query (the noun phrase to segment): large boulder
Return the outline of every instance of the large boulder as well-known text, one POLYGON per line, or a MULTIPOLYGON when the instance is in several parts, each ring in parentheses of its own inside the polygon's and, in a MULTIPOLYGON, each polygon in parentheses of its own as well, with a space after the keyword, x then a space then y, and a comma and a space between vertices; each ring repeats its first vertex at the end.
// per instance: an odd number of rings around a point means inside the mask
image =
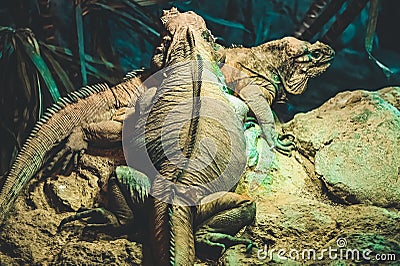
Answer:
POLYGON ((291 121, 281 126, 286 133, 291 132, 296 136, 298 149, 290 158, 277 153, 275 160, 271 165, 271 157, 263 139, 259 138, 257 143, 258 157, 256 164, 248 169, 239 191, 248 194, 257 200, 257 215, 255 225, 246 229, 242 234, 254 240, 256 247, 251 254, 244 254, 244 247, 238 246, 228 250, 219 261, 226 265, 352 265, 359 263, 374 265, 397 265, 400 258, 400 211, 390 207, 399 206, 399 188, 397 168, 399 164, 399 88, 386 88, 376 92, 358 91, 340 93, 319 108, 304 114, 299 114, 291 121), (342 152, 354 137, 359 141, 351 152, 342 152), (327 252, 321 255, 324 250, 333 250, 331 257, 327 252), (361 147, 370 151, 367 155, 361 147), (338 162, 342 164, 341 168, 336 167, 338 162), (384 153, 378 152, 385 146, 384 153), (368 163, 375 165, 373 170, 368 163))
POLYGON ((328 101, 319 108, 305 114, 298 114, 285 128, 295 134, 300 144, 300 150, 314 160, 316 173, 323 182, 331 196, 344 203, 362 203, 379 206, 400 208, 400 111, 398 111, 400 88, 387 88, 377 92, 369 92, 360 90, 351 92, 343 92, 328 101))

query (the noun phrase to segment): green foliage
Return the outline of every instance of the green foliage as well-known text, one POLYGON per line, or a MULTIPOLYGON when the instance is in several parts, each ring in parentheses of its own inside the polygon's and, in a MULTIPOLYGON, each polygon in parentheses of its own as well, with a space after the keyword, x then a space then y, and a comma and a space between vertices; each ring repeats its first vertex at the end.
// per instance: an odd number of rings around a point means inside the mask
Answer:
POLYGON ((43 1, 33 0, 25 2, 18 0, 13 4, 8 5, 15 21, 10 22, 9 26, 0 26, 0 83, 2 87, 0 94, 0 136, 1 140, 0 151, 0 175, 6 171, 35 123, 41 116, 44 109, 59 99, 63 95, 89 83, 106 81, 112 85, 120 81, 126 71, 121 66, 116 45, 111 36, 110 24, 116 25, 129 36, 140 36, 149 43, 155 43, 159 36, 160 24, 138 4, 129 0, 91 0, 74 2, 60 1, 55 4, 71 5, 68 10, 73 11, 69 16, 73 18, 75 27, 69 27, 72 32, 56 35, 57 27, 56 19, 51 19, 58 15, 50 7, 51 1, 43 1), (33 10, 39 6, 39 16, 32 15, 33 10), (10 25, 24 26, 22 28, 14 28, 10 25), (35 32, 29 28, 35 28, 35 32))
POLYGON ((19 29, 15 30, 8 27, 0 27, 0 46, 1 50, 0 65, 0 83, 3 87, 0 96, 0 107, 1 131, 0 135, 4 143, 1 150, 2 154, 2 170, 7 166, 7 161, 11 159, 7 155, 18 147, 26 137, 26 133, 43 112, 43 98, 48 96, 50 101, 56 101, 60 98, 60 93, 57 85, 41 51, 39 43, 34 36, 31 30, 27 29, 19 29))

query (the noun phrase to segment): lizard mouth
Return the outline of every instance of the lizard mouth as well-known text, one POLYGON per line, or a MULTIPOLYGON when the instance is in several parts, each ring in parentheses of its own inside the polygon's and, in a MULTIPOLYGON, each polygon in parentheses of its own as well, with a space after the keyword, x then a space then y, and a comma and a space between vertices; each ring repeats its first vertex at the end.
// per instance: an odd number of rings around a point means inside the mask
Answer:
POLYGON ((316 65, 316 67, 325 68, 325 69, 329 67, 331 64, 333 60, 333 58, 324 58, 326 59, 321 59, 316 65))
POLYGON ((318 63, 315 67, 308 72, 307 71, 307 76, 310 78, 314 78, 318 76, 327 70, 327 68, 331 65, 332 59, 328 59, 323 62, 322 61, 318 63))

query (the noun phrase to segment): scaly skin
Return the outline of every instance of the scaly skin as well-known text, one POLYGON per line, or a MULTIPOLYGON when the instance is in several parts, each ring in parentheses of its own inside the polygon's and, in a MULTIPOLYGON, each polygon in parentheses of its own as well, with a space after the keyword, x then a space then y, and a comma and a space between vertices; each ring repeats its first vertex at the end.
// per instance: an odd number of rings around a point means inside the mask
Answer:
POLYGON ((274 101, 281 101, 286 99, 286 93, 295 94, 299 94, 303 93, 307 86, 308 80, 316 77, 325 71, 329 66, 334 56, 334 52, 332 48, 325 44, 318 42, 311 44, 308 42, 299 40, 293 37, 286 37, 281 39, 276 40, 265 43, 256 47, 248 48, 239 47, 231 48, 227 48, 219 47, 218 52, 221 62, 224 63, 221 68, 228 86, 232 88, 237 95, 246 102, 255 115, 262 129, 268 143, 271 147, 275 147, 284 151, 290 151, 293 145, 285 144, 280 142, 274 128, 274 119, 270 107, 274 101))
POLYGON ((58 166, 65 172, 70 164, 77 160, 76 156, 87 147, 88 141, 93 143, 97 141, 120 142, 123 117, 117 117, 124 115, 121 108, 127 107, 130 103, 134 103, 142 93, 144 89, 141 85, 147 74, 141 77, 131 78, 111 88, 104 84, 85 87, 68 95, 52 106, 37 123, 26 141, 9 171, 2 181, 0 196, 0 222, 4 220, 18 195, 31 178, 47 165, 48 170, 54 172, 58 166), (54 156, 53 150, 59 150, 54 156))
MULTIPOLYGON (((175 8, 162 16, 166 29, 162 44, 156 50, 153 62, 157 68, 167 67, 197 59, 196 65, 174 67, 171 72, 165 71, 165 78, 159 88, 151 88, 143 94, 139 103, 140 116, 135 130, 146 129, 143 133, 146 145, 139 143, 139 147, 146 148, 143 152, 149 154, 151 161, 155 166, 159 174, 155 177, 150 175, 152 191, 158 198, 149 198, 144 205, 138 204, 138 197, 133 195, 138 191, 137 184, 144 177, 138 177, 138 172, 122 166, 117 167, 116 176, 110 180, 108 210, 100 208, 79 213, 62 221, 60 227, 68 222, 86 217, 102 215, 109 222, 105 225, 115 228, 139 222, 133 218, 138 209, 148 208, 150 228, 144 230, 149 230, 151 253, 144 252, 144 265, 193 265, 195 251, 194 230, 196 234, 196 250, 208 250, 198 255, 203 256, 211 251, 216 259, 226 248, 238 244, 244 244, 251 248, 251 241, 233 237, 242 227, 251 223, 255 216, 255 203, 249 198, 232 193, 214 194, 218 191, 227 191, 235 188, 229 183, 240 178, 246 162, 243 131, 241 121, 244 112, 248 111, 247 106, 234 108, 230 107, 228 97, 219 85, 207 82, 195 82, 204 72, 216 76, 220 75, 213 47, 213 41, 202 18, 191 12, 180 14, 175 8), (187 111, 172 111, 174 107, 185 106, 186 101, 196 96, 209 97, 224 103, 225 109, 221 110, 218 116, 231 130, 229 138, 222 127, 206 117, 191 118, 189 123, 185 123, 187 111), (195 162, 200 153, 203 159, 197 162, 190 163, 191 169, 186 166, 182 170, 164 155, 173 155, 179 147, 171 146, 167 139, 177 133, 184 157, 195 162), (199 187, 216 179, 220 181, 202 191, 193 198, 190 194, 190 186, 199 187), (163 202, 165 198, 187 203, 198 203, 197 207, 184 206, 163 202), (215 155, 209 153, 214 147, 200 141, 205 137, 211 138, 218 151, 215 155), (170 111, 174 116, 172 124, 162 125, 170 111), (210 163, 205 169, 202 164, 202 160, 210 163), (166 138, 168 142, 163 142, 161 135, 166 138), (227 162, 231 163, 230 167, 226 166, 227 162)), ((206 113, 211 108, 202 99, 198 102, 193 101, 190 112, 206 113)), ((135 152, 133 162, 127 163, 140 169, 147 163, 141 164, 143 153, 135 152)), ((139 185, 142 195, 147 195, 148 190, 139 185)), ((136 139, 142 139, 140 132, 136 139)))
MULTIPOLYGON (((152 108, 143 108, 146 112, 140 114, 136 128, 139 132, 136 139, 139 146, 144 148, 156 170, 155 176, 151 176, 152 206, 150 213, 150 254, 144 254, 144 264, 155 265, 193 265, 195 252, 194 235, 195 208, 190 206, 206 205, 205 197, 211 193, 216 203, 222 195, 216 193, 234 188, 230 183, 234 180, 238 180, 242 174, 246 163, 244 134, 240 120, 222 92, 222 85, 210 82, 210 76, 217 80, 218 70, 212 41, 203 19, 192 12, 180 13, 174 9, 166 13, 162 18, 166 30, 165 43, 160 46, 160 54, 156 54, 156 58, 161 57, 165 59, 161 66, 166 68, 162 84, 155 92, 152 103, 152 108), (228 132, 222 125, 206 115, 212 107, 219 109, 218 118, 229 127, 228 132), (214 106, 209 105, 206 99, 213 99, 214 106), (168 115, 174 115, 170 122, 168 115), (145 145, 140 143, 141 139, 145 140, 145 145)), ((208 244, 213 243, 221 248, 227 246, 217 241, 232 241, 222 228, 216 228, 216 233, 211 236, 204 236, 202 241, 208 244)), ((135 165, 143 156, 139 152, 135 158, 127 163, 135 168, 141 165, 135 165)), ((227 216, 226 221, 232 221, 236 216, 227 216)), ((254 212, 250 212, 250 220, 254 219, 254 212)), ((211 213, 221 209, 209 208, 211 213)), ((212 224, 217 224, 218 219, 212 224)))

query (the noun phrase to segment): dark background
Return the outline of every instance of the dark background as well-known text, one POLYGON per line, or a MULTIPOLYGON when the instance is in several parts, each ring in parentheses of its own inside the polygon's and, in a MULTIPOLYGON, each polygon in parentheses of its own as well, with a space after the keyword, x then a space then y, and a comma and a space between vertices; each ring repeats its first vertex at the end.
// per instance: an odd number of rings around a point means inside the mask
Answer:
MULTIPOLYGON (((381 0, 373 54, 393 71, 394 75, 389 80, 375 63, 369 60, 364 48, 364 40, 368 19, 368 4, 349 26, 334 45, 336 52, 336 59, 327 73, 309 85, 309 93, 300 97, 305 101, 300 104, 296 99, 296 104, 293 108, 303 111, 312 109, 340 91, 362 88, 372 90, 391 84, 399 84, 400 54, 398 16, 400 12, 400 1, 394 0, 381 0)), ((313 1, 309 0, 273 0, 269 1, 261 0, 196 0, 191 1, 138 1, 153 19, 157 20, 161 15, 163 9, 167 9, 172 6, 177 6, 180 11, 192 10, 204 17, 209 28, 221 44, 228 46, 235 44, 240 44, 247 47, 257 45, 267 41, 292 35, 299 25, 304 15, 313 1)), ((112 15, 102 15, 108 28, 103 30, 109 34, 102 36, 110 38, 124 72, 143 67, 148 67, 154 45, 139 33, 126 35, 127 30, 116 23, 112 15)), ((10 25, 18 27, 30 27, 39 39, 44 38, 40 20, 40 16, 36 1, 2 0, 0 4, 0 25, 10 25), (24 12, 20 12, 17 17, 14 10, 22 10, 20 6, 24 6, 24 12), (25 3, 19 6, 18 2, 25 3)), ((56 30, 56 35, 59 45, 68 47, 74 38, 73 21, 73 12, 70 0, 54 0, 49 2, 56 30)), ((323 35, 327 28, 335 19, 334 16, 324 29, 312 41, 323 35)), ((86 25, 85 30, 85 35, 90 35, 90 30, 97 25, 86 25)), ((89 19, 84 18, 85 24, 90 24, 89 19)), ((99 15, 92 12, 88 17, 99 15)), ((345 3, 342 9, 347 8, 345 3)))

